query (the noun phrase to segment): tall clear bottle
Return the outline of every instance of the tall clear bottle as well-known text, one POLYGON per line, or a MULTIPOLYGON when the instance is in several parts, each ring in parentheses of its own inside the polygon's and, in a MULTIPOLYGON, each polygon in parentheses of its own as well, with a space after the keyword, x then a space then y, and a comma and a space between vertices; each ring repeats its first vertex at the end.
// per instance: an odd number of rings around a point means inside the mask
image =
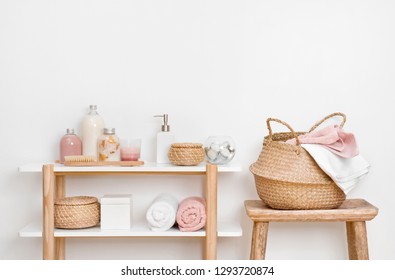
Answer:
POLYGON ((89 105, 90 110, 89 113, 83 118, 81 127, 82 135, 82 151, 84 156, 91 156, 98 157, 98 139, 103 133, 104 125, 105 127, 104 119, 98 114, 96 105, 89 105))

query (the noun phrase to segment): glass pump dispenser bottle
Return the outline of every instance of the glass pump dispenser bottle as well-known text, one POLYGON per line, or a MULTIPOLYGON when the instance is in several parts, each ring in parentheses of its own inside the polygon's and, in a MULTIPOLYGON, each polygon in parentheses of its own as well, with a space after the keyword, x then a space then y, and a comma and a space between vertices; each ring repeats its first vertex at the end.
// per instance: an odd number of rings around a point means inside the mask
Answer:
POLYGON ((159 163, 170 163, 168 156, 168 152, 170 148, 171 144, 175 142, 175 138, 174 134, 170 131, 170 127, 168 123, 168 114, 165 114, 161 115, 156 115, 153 117, 159 117, 163 118, 163 123, 161 127, 161 130, 157 133, 156 154, 156 162, 159 163))

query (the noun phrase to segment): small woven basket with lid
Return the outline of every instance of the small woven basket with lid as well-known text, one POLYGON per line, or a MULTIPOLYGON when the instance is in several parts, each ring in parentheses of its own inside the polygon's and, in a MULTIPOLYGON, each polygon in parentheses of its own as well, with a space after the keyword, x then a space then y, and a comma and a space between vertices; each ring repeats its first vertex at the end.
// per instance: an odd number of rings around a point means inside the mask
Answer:
MULTIPOLYGON (((262 201, 272 208, 277 209, 299 210, 312 209, 329 209, 338 208, 344 201, 346 197, 344 193, 326 173, 321 169, 310 155, 301 145, 298 136, 306 132, 296 132, 286 123, 280 120, 269 118, 267 121, 267 127, 269 131, 269 135, 265 137, 260 155, 257 161, 250 166, 250 170, 254 176, 257 192, 262 201), (287 127, 291 131, 288 133, 272 133, 270 122, 277 122, 287 127), (296 138, 296 145, 285 143, 285 140, 296 138)), ((346 119, 344 114, 340 113, 333 113, 317 123, 311 128, 309 132, 315 129, 326 120, 334 116, 340 116, 344 118, 339 127, 342 127, 346 119)))
POLYGON ((186 166, 192 166, 197 165, 202 162, 205 158, 205 154, 204 149, 202 144, 198 143, 173 143, 170 148, 168 153, 168 157, 171 163, 175 165, 186 166))
POLYGON ((78 229, 92 227, 98 225, 100 221, 100 205, 96 197, 84 196, 75 196, 73 197, 67 197, 59 199, 55 201, 55 227, 65 229, 78 229))

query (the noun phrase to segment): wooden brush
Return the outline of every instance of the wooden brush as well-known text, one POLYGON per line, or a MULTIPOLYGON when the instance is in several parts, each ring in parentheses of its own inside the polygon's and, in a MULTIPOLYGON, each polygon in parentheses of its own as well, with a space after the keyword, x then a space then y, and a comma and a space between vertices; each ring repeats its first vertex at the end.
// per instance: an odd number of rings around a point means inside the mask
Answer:
POLYGON ((72 156, 64 156, 65 160, 64 165, 67 166, 139 166, 144 164, 144 162, 142 161, 97 161, 96 157, 92 156, 76 155, 72 156))

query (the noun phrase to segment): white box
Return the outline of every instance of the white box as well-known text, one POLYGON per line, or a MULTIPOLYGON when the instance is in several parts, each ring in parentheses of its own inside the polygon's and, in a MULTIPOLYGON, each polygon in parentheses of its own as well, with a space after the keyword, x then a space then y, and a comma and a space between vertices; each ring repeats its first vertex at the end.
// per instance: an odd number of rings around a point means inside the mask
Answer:
POLYGON ((132 224, 132 195, 128 194, 111 194, 105 195, 101 198, 101 229, 111 230, 124 229, 130 229, 132 224))

